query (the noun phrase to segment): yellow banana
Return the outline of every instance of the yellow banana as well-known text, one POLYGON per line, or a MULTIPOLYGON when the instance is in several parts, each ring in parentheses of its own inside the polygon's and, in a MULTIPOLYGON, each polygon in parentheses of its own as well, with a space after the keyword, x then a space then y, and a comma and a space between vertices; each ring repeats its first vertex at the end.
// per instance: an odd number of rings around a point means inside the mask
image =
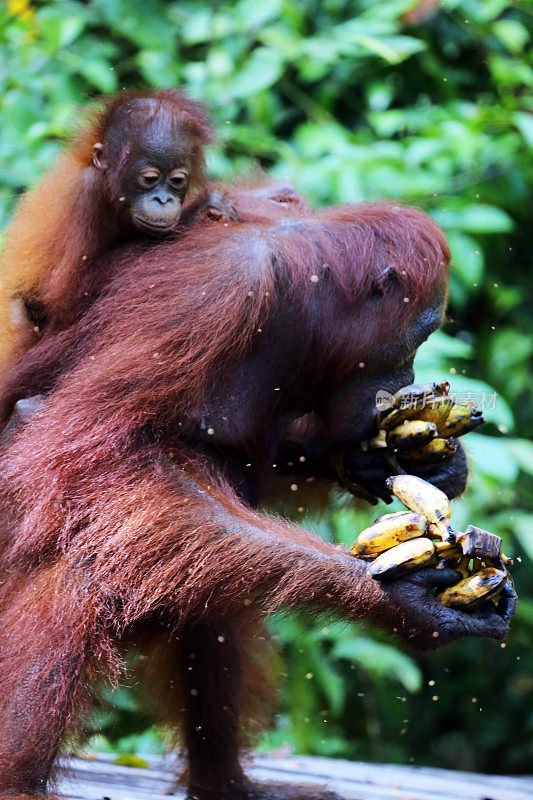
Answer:
POLYGON ((439 426, 439 435, 446 437, 457 437, 465 434, 471 431, 483 423, 484 419, 480 410, 473 406, 457 405, 452 408, 443 424, 437 423, 439 426))
POLYGON ((401 454, 402 459, 420 462, 427 464, 437 463, 449 459, 456 453, 458 446, 457 442, 452 439, 434 438, 424 446, 417 450, 408 451, 401 454))
POLYGON ((424 535, 428 521, 424 516, 411 512, 400 512, 386 516, 361 532, 355 541, 351 551, 355 557, 370 557, 378 555, 398 544, 424 535))
POLYGON ((440 430, 445 424, 454 406, 454 402, 452 398, 445 396, 439 396, 429 401, 420 411, 417 415, 417 418, 435 423, 440 430))
POLYGON ((369 573, 377 580, 386 581, 395 579, 410 572, 415 571, 432 564, 436 563, 435 544, 425 537, 420 537, 399 544, 378 556, 369 567, 369 573))
POLYGON ((439 559, 450 561, 457 561, 461 558, 462 554, 461 548, 455 543, 448 541, 435 542, 435 552, 439 559))
POLYGON ((412 475, 397 475, 387 479, 386 484, 390 491, 399 498, 401 502, 411 510, 424 516, 435 526, 435 533, 446 539, 451 538, 452 532, 449 520, 451 516, 451 507, 450 502, 446 494, 422 479, 412 475))
POLYGON ((472 609, 482 604, 493 597, 501 590, 507 579, 507 575, 505 571, 489 567, 481 570, 465 578, 453 586, 449 587, 437 595, 439 602, 445 606, 463 610, 472 609))
POLYGON ((411 450, 422 447, 428 443, 437 436, 437 427, 434 423, 420 420, 406 420, 397 427, 387 432, 386 437, 386 442, 389 448, 400 453, 406 450, 411 450))

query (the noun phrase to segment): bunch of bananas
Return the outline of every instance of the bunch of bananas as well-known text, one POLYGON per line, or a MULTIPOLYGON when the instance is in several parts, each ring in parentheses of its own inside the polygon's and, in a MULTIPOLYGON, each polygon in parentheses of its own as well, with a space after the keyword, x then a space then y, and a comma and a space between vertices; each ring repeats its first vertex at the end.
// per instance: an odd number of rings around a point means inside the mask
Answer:
POLYGON ((396 457, 400 463, 408 468, 409 464, 435 464, 452 457, 457 449, 456 438, 470 432, 484 422, 482 412, 472 405, 457 404, 449 395, 450 384, 446 381, 429 384, 416 384, 402 388, 391 397, 384 408, 378 411, 377 418, 379 433, 369 444, 369 448, 386 446, 396 457))
POLYGON ((376 580, 388 581, 429 566, 450 566, 458 570, 463 577, 458 583, 439 593, 438 600, 445 606, 465 610, 471 610, 490 600, 497 604, 501 590, 510 578, 506 565, 513 563, 501 553, 501 537, 470 525, 464 533, 454 531, 450 524, 451 506, 447 496, 429 483, 414 475, 396 475, 387 480, 388 487, 409 510, 379 516, 373 525, 361 532, 351 550, 353 556, 370 561, 369 572, 376 580))
POLYGON ((380 498, 386 502, 390 502, 390 493, 385 486, 385 478, 390 475, 410 473, 425 474, 437 470, 456 454, 459 446, 457 438, 475 429, 484 422, 482 412, 472 404, 457 404, 449 394, 450 385, 446 380, 438 383, 416 384, 405 386, 392 395, 386 393, 383 398, 378 397, 375 434, 358 445, 340 449, 331 455, 331 465, 343 486, 353 495, 373 504, 380 498))

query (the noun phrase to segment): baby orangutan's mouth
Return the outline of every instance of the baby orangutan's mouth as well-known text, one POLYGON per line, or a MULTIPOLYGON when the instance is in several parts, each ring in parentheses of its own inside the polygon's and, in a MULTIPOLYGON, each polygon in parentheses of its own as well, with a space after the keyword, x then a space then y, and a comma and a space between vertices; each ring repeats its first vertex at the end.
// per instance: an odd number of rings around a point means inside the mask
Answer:
POLYGON ((139 216, 135 216, 134 219, 135 226, 141 230, 157 235, 161 235, 170 232, 178 221, 181 214, 177 214, 170 222, 161 220, 160 221, 147 219, 139 216))

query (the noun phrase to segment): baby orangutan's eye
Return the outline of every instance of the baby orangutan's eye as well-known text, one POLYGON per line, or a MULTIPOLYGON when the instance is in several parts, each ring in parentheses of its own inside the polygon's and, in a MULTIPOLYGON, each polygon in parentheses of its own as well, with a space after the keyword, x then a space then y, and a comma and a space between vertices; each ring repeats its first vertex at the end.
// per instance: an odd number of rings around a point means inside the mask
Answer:
POLYGON ((169 174, 168 178, 169 182, 172 186, 176 188, 180 188, 184 186, 187 181, 188 177, 187 172, 180 170, 176 170, 169 174))
POLYGON ((144 187, 147 188, 154 186, 159 181, 160 175, 159 171, 153 169, 142 171, 142 173, 139 176, 139 184, 144 187))

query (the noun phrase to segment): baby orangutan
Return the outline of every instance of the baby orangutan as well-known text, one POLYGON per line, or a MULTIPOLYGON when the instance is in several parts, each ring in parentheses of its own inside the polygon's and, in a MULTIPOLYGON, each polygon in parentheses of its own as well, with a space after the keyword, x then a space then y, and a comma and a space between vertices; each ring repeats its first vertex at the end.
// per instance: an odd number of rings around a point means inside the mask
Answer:
POLYGON ((74 322, 102 287, 106 277, 101 266, 101 256, 116 243, 141 236, 160 237, 175 229, 188 191, 204 187, 204 146, 212 140, 209 117, 202 104, 189 99, 175 88, 152 92, 125 92, 106 100, 101 110, 92 114, 74 142, 69 146, 56 167, 22 201, 6 234, 6 243, 0 265, 0 374, 36 341, 45 325, 55 331, 74 322))

